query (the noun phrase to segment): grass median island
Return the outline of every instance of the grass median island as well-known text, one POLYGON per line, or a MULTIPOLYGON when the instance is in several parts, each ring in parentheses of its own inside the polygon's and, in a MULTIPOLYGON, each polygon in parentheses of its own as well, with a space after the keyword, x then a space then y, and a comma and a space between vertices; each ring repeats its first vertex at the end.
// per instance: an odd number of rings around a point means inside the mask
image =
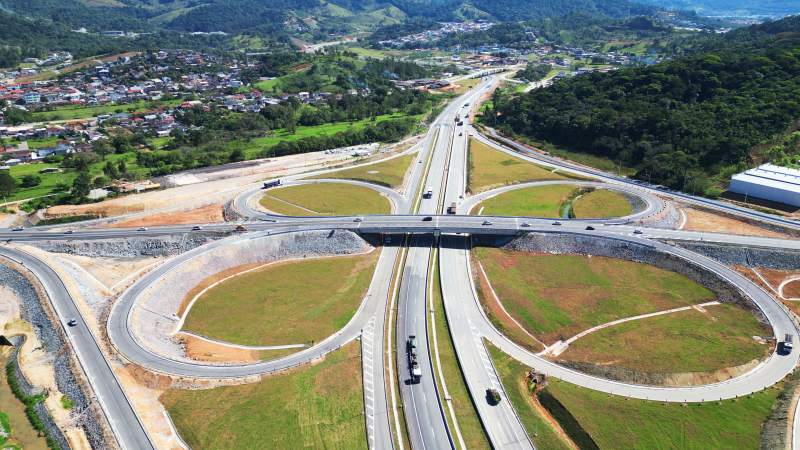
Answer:
POLYGON ((339 183, 321 183, 284 187, 285 188, 267 190, 259 203, 266 208, 276 213, 286 215, 300 215, 304 216, 323 215, 389 214, 391 210, 391 204, 387 198, 377 191, 366 187, 339 183))
POLYGON ((218 341, 250 346, 267 346, 318 342, 345 326, 356 312, 369 285, 379 256, 379 250, 363 255, 282 262, 232 278, 212 288, 196 301, 187 316, 183 329, 218 341))
POLYGON ((367 438, 363 413, 364 407, 360 357, 358 343, 352 342, 326 356, 323 362, 290 374, 264 380, 257 383, 204 390, 167 390, 159 399, 168 411, 181 437, 195 450, 210 449, 264 449, 319 448, 347 450, 367 448, 367 438))
POLYGON ((578 339, 563 353, 557 358, 573 361, 580 361, 617 367, 644 372, 695 372, 715 370, 734 366, 765 357, 770 348, 767 344, 759 344, 752 336, 771 335, 770 326, 760 323, 748 312, 727 304, 705 306, 706 313, 692 309, 623 323, 596 331, 578 339), (665 345, 652 345, 657 342, 665 345))
POLYGON ((532 164, 524 160, 493 149, 481 142, 470 138, 468 153, 468 176, 467 191, 476 194, 486 190, 511 184, 536 181, 573 179, 588 180, 588 178, 573 176, 567 176, 559 172, 552 172, 552 168, 532 164))
POLYGON ((717 300, 714 293, 682 275, 649 265, 613 258, 566 255, 534 254, 490 248, 478 248, 475 252, 505 309, 530 333, 549 345, 559 340, 565 340, 587 329, 619 319, 717 300))
POLYGON ((416 155, 405 155, 366 166, 347 169, 327 174, 317 176, 311 178, 320 179, 345 179, 354 180, 372 183, 388 187, 393 187, 402 185, 406 173, 409 169, 409 165, 415 160, 416 155))
MULTIPOLYGON (((592 438, 601 449, 754 449, 759 448, 762 423, 766 420, 777 397, 781 394, 784 382, 777 383, 777 389, 766 389, 734 400, 712 401, 703 404, 695 403, 682 404, 630 399, 580 387, 551 377, 544 390, 561 403, 577 421, 579 426, 592 438)), ((509 384, 524 381, 524 371, 529 369, 494 347, 489 347, 499 373, 508 372, 501 379, 529 433, 535 432, 529 423, 534 415, 521 407, 522 402, 512 394, 509 384)), ((525 403, 531 404, 523 387, 518 387, 517 392, 525 403)), ((565 448, 557 446, 547 447, 534 439, 538 449, 565 448)), ((541 422, 538 427, 540 437, 545 438, 541 422)))
POLYGON ((622 217, 632 214, 633 208, 629 201, 620 194, 606 189, 597 189, 582 196, 573 203, 572 207, 576 218, 605 218, 622 217))
MULTIPOLYGON (((445 382, 452 402, 457 422, 467 449, 490 449, 491 447, 475 407, 472 401, 457 358, 447 322, 443 303, 439 273, 439 265, 437 260, 434 266, 434 284, 433 288, 434 316, 437 336, 439 357, 445 382)), ((438 370, 434 367, 441 397, 444 397, 438 370)), ((445 405, 445 409, 449 418, 449 408, 445 405)), ((454 429, 450 423, 451 429, 455 435, 454 429)))
POLYGON ((578 186, 568 185, 545 185, 518 189, 500 194, 485 200, 477 205, 473 210, 474 215, 483 210, 482 215, 516 216, 555 218, 560 217, 559 213, 562 205, 571 192, 575 190, 578 186))

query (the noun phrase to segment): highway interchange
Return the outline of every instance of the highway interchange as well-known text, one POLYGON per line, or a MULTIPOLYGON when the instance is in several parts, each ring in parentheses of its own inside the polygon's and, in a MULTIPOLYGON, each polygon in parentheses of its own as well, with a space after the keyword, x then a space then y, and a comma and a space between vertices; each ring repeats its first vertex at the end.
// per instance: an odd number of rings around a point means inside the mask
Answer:
MULTIPOLYGON (((391 392, 395 381, 402 396, 409 438, 414 449, 455 448, 455 434, 445 421, 446 399, 441 398, 434 379, 434 366, 428 346, 427 329, 431 254, 437 248, 446 315, 461 368, 486 432, 494 448, 535 448, 508 401, 492 406, 485 399, 486 388, 502 389, 483 342, 484 338, 521 362, 556 377, 589 388, 625 396, 671 401, 699 401, 742 396, 769 386, 783 378, 796 364, 799 351, 787 356, 775 355, 746 375, 721 383, 690 388, 666 388, 633 385, 597 378, 562 367, 520 348, 494 328, 479 305, 469 269, 468 234, 516 235, 526 232, 571 233, 635 243, 667 252, 716 272, 747 293, 768 318, 776 336, 798 332, 790 314, 765 291, 728 267, 663 242, 667 240, 703 241, 800 250, 800 241, 673 230, 641 228, 642 234, 634 234, 635 221, 660 213, 663 204, 656 194, 678 197, 683 201, 728 210, 784 226, 797 227, 796 223, 760 214, 753 211, 674 193, 551 158, 522 154, 483 136, 467 124, 457 126, 454 115, 467 111, 463 104, 476 101, 497 79, 493 75, 443 110, 423 141, 403 154, 418 153, 404 195, 388 192, 396 214, 367 216, 357 223, 354 217, 274 217, 248 207, 248 199, 262 190, 255 187, 236 197, 235 208, 261 221, 247 223, 250 232, 207 244, 173 258, 139 279, 115 301, 106 326, 112 343, 123 358, 154 371, 198 377, 238 377, 278 371, 314 360, 359 337, 362 341, 367 424, 370 448, 394 448, 400 444, 391 392), (130 322, 137 299, 166 274, 202 254, 236 243, 276 234, 319 229, 347 229, 363 233, 384 233, 392 237, 392 243, 384 247, 365 300, 349 324, 337 333, 310 348, 277 360, 244 365, 214 366, 171 360, 146 348, 134 334, 130 322), (470 135, 493 147, 522 158, 599 180, 609 187, 634 193, 646 201, 647 207, 628 218, 613 220, 570 220, 554 226, 552 219, 465 216, 478 202, 504 191, 526 187, 520 184, 468 198, 465 192, 467 144, 470 135), (405 346, 407 335, 416 334, 423 376, 419 384, 409 383, 405 346), (385 340, 390 303, 396 301, 397 322, 389 344, 385 340), (389 355, 393 347, 397 352, 395 379, 387 379, 385 367, 394 364, 389 355), (460 215, 444 215, 444 209, 455 201, 460 215), (393 300, 393 281, 399 277, 399 294, 393 300), (432 198, 420 198, 429 186, 433 191, 432 198), (596 231, 585 230, 588 224, 596 225, 596 231)), ((89 331, 64 284, 42 260, 12 247, 0 245, 0 254, 23 263, 39 277, 61 318, 79 317, 79 326, 66 331, 123 448, 154 448, 96 341, 89 331)), ((128 229, 78 229, 70 235, 46 229, 0 233, 0 240, 26 241, 62 239, 90 239, 169 235, 188 232, 188 226, 169 226, 138 232, 128 229)), ((286 177, 285 181, 303 183, 303 175, 286 177)), ((203 232, 229 228, 205 224, 203 232)))

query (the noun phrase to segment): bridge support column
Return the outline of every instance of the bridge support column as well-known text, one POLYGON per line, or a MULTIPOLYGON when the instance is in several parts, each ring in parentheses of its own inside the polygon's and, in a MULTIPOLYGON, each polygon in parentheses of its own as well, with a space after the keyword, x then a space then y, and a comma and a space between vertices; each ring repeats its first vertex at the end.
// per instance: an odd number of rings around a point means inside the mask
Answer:
POLYGON ((433 233, 435 246, 436 245, 439 245, 439 241, 441 232, 439 229, 434 229, 433 233))

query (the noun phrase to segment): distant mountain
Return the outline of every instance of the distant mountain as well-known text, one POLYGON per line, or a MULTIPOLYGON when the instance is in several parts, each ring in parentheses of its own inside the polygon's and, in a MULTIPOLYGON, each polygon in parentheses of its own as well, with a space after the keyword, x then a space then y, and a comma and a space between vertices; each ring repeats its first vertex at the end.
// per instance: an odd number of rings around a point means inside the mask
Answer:
POLYGON ((669 9, 684 9, 696 11, 700 14, 710 16, 724 15, 747 16, 760 16, 777 18, 800 13, 800 0, 639 0, 643 3, 669 9))

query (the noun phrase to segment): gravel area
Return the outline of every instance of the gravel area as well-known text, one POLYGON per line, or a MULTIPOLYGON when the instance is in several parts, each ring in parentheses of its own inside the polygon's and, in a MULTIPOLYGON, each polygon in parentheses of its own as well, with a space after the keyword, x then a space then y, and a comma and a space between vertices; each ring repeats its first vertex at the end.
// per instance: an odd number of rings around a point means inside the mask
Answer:
POLYGON ((354 232, 335 230, 333 231, 313 231, 282 234, 244 241, 203 254, 183 264, 156 283, 142 296, 133 312, 133 328, 137 338, 153 351, 170 358, 187 361, 195 361, 186 357, 183 347, 173 337, 168 335, 177 325, 179 319, 175 315, 184 299, 191 289, 207 278, 219 272, 245 264, 270 262, 284 259, 311 256, 345 255, 363 253, 369 249, 370 245, 354 232))
POLYGON ((740 290, 713 272, 682 258, 641 245, 609 239, 603 239, 587 236, 565 234, 529 233, 510 242, 503 247, 508 250, 551 253, 556 254, 571 254, 600 256, 624 259, 636 262, 646 263, 660 268, 681 274, 716 293, 720 302, 732 304, 749 312, 762 323, 768 323, 760 309, 740 290))
POLYGON ((84 272, 78 269, 72 264, 56 258, 50 258, 49 261, 55 264, 68 275, 71 281, 76 285, 82 296, 84 301, 91 309, 93 314, 97 319, 101 319, 102 315, 106 308, 112 301, 113 297, 107 297, 101 294, 93 283, 84 272))
POLYGON ((750 267, 758 267, 777 270, 795 270, 800 268, 800 252, 757 248, 686 242, 674 241, 673 243, 678 246, 702 255, 729 266, 736 265, 750 267))
POLYGON ((641 223, 644 227, 668 229, 675 229, 680 225, 681 219, 680 214, 672 202, 667 202, 667 213, 658 218, 650 220, 645 219, 641 223))
POLYGON ((44 241, 24 242, 26 244, 48 252, 69 254, 92 257, 135 258, 143 256, 169 256, 179 254, 188 251, 205 244, 215 239, 210 237, 196 234, 183 234, 178 236, 156 237, 130 237, 122 239, 104 239, 81 241, 44 241))
POLYGON ((14 291, 21 303, 20 307, 21 317, 32 325, 39 340, 47 353, 53 355, 61 350, 65 343, 60 333, 53 328, 49 316, 45 313, 38 295, 30 280, 6 264, 0 264, 0 284, 14 291))

